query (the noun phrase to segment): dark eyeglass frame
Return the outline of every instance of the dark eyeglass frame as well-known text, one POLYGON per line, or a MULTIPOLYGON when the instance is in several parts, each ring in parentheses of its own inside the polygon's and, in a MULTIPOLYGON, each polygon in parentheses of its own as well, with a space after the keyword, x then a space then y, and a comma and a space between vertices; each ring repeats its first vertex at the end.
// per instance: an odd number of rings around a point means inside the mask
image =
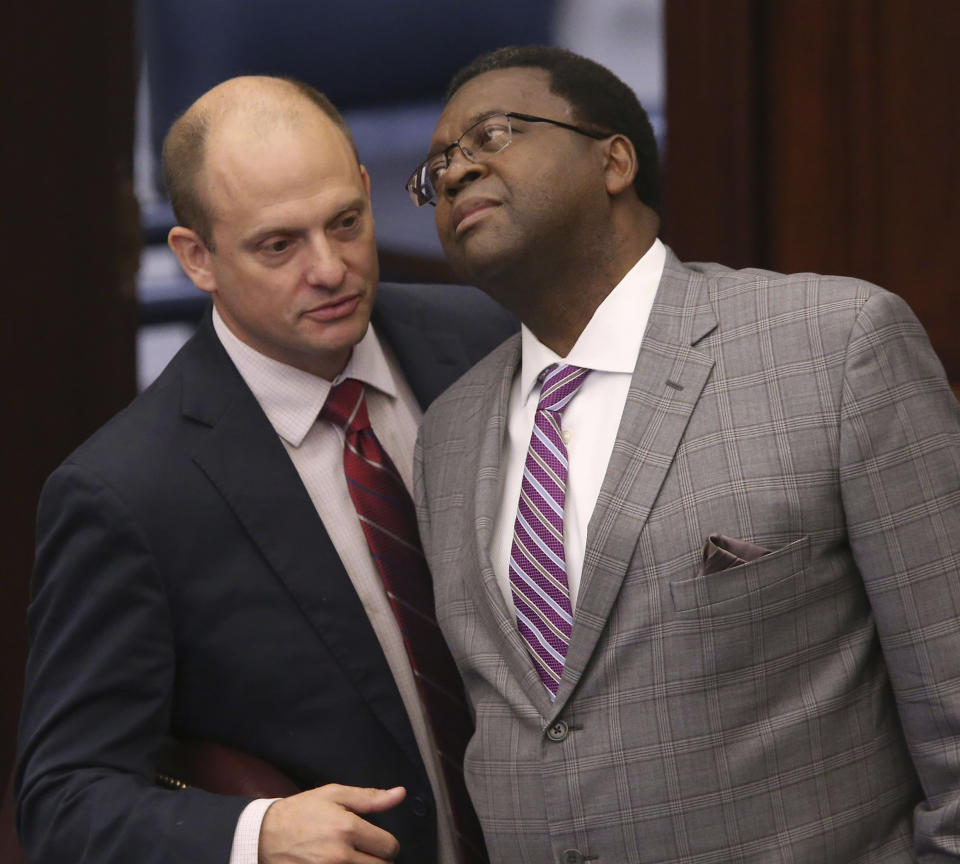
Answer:
POLYGON ((494 151, 480 151, 490 155, 496 155, 508 147, 512 141, 513 128, 510 119, 515 118, 528 122, 545 123, 569 130, 596 140, 601 140, 617 133, 607 132, 596 132, 568 123, 548 118, 516 112, 493 112, 478 120, 465 130, 460 137, 441 151, 430 155, 417 166, 404 186, 416 207, 436 204, 437 191, 429 177, 427 169, 429 163, 441 155, 444 157, 444 170, 449 168, 453 151, 458 148, 466 160, 475 163, 479 160, 460 144, 465 138, 479 126, 496 117, 503 117, 507 119, 508 137, 502 147, 494 151))

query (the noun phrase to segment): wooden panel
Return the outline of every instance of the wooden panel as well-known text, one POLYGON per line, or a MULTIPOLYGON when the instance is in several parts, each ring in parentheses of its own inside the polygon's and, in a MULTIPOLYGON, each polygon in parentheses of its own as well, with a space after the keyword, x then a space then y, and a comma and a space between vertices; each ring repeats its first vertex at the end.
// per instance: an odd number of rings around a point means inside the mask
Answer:
POLYGON ((956 276, 955 249, 960 230, 960 4, 954 0, 764 0, 717 3, 713 0, 670 0, 666 4, 668 93, 664 237, 683 257, 716 260, 736 266, 752 264, 783 271, 812 270, 867 278, 904 296, 924 323, 952 381, 960 382, 960 285, 956 276))
POLYGON ((759 89, 756 0, 726 0, 722 3, 699 0, 671 0, 665 2, 667 74, 667 143, 664 154, 664 238, 684 260, 719 260, 731 266, 755 265, 761 230, 760 174, 757 170, 759 89))
POLYGON ((952 0, 812 0, 767 3, 766 44, 771 46, 765 66, 769 88, 764 96, 768 157, 768 256, 772 267, 788 271, 809 269, 863 277, 899 293, 909 302, 925 325, 952 378, 960 380, 960 282, 957 278, 957 239, 960 235, 960 31, 960 4, 952 0))
POLYGON ((4 556, 0 579, 0 779, 5 778, 12 758, 25 649, 25 612, 33 553, 33 527, 38 491, 44 478, 85 436, 132 397, 134 390, 135 309, 133 287, 138 241, 138 221, 132 195, 131 166, 134 80, 132 4, 123 1, 93 4, 58 4, 56 13, 45 14, 29 3, 11 3, 5 8, 2 74, 8 96, 7 171, 4 180, 5 300, 0 362, 8 373, 4 403, 14 409, 7 418, 2 459, 6 506, 4 556))

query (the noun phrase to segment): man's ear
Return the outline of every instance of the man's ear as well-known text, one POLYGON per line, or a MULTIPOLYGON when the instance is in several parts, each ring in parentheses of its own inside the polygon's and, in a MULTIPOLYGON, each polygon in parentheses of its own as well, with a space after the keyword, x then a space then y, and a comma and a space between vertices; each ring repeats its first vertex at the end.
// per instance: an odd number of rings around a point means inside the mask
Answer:
POLYGON ((365 189, 369 207, 368 212, 371 224, 373 224, 373 217, 371 191, 371 182, 370 177, 365 167, 361 164, 359 168, 361 179, 365 189))
POLYGON ((178 259, 181 266, 185 273, 199 289, 211 293, 217 288, 210 266, 211 253, 195 231, 182 226, 174 226, 168 234, 168 244, 178 259))
POLYGON ((607 191, 612 196, 616 196, 632 185, 638 169, 638 164, 635 150, 633 144, 625 135, 618 134, 611 137, 607 142, 605 170, 605 176, 607 191))

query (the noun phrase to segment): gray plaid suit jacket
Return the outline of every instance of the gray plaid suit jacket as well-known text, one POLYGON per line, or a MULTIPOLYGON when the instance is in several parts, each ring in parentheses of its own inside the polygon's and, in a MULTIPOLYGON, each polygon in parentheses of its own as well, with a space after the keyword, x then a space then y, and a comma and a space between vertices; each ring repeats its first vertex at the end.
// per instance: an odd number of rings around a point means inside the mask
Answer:
POLYGON ((495 862, 641 862, 711 864, 734 862, 891 862, 957 860, 960 840, 960 410, 921 326, 898 296, 852 279, 682 264, 669 252, 590 529, 572 638, 557 701, 550 704, 502 597, 488 555, 501 478, 499 467, 508 393, 519 362, 519 336, 499 347, 435 402, 426 417, 417 451, 417 497, 424 542, 435 577, 438 616, 465 679, 478 724, 466 756, 467 780, 495 862), (715 533, 757 544, 771 553, 717 572, 703 572, 702 548, 715 533))

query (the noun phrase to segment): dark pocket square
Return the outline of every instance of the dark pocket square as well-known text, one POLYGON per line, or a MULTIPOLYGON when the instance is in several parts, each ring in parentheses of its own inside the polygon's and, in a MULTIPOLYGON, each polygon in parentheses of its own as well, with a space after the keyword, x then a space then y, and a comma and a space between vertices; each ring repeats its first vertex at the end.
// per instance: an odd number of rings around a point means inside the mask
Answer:
POLYGON ((772 551, 747 541, 731 538, 721 534, 713 534, 708 537, 703 548, 703 563, 700 575, 707 575, 725 570, 731 567, 751 562, 767 554, 772 551))

